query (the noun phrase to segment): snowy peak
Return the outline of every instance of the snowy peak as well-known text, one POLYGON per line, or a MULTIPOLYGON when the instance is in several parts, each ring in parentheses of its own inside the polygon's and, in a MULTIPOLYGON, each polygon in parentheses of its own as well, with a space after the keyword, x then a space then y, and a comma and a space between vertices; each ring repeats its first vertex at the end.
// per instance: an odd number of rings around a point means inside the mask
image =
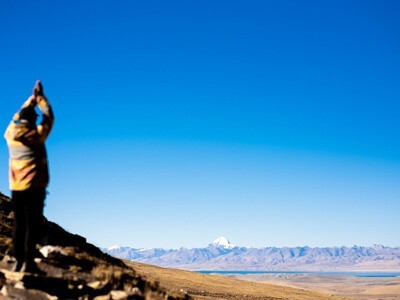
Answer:
POLYGON ((227 238, 225 237, 219 237, 210 244, 210 246, 218 248, 232 249, 232 248, 236 247, 235 245, 231 244, 227 238))
POLYGON ((106 249, 109 250, 116 250, 122 248, 122 247, 118 245, 113 245, 115 246, 112 246, 106 249))

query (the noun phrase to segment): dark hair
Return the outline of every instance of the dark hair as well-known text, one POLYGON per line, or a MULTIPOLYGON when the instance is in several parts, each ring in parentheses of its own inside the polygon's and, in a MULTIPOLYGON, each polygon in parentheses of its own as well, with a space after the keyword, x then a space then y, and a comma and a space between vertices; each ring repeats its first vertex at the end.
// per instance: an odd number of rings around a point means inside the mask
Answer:
POLYGON ((21 111, 19 113, 19 119, 22 120, 27 120, 29 123, 34 124, 36 123, 38 115, 33 107, 28 107, 21 109, 21 111))

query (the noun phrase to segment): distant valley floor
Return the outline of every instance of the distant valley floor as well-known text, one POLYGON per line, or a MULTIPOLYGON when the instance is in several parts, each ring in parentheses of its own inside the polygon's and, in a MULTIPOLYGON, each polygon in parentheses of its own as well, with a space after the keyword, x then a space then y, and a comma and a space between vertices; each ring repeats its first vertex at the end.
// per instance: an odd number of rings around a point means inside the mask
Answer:
POLYGON ((395 299, 400 299, 400 277, 390 277, 386 278, 378 277, 360 277, 337 275, 296 274, 263 274, 261 275, 234 275, 228 276, 238 279, 287 286, 316 291, 333 295, 349 297, 353 299, 364 300, 380 299, 384 300, 395 299))

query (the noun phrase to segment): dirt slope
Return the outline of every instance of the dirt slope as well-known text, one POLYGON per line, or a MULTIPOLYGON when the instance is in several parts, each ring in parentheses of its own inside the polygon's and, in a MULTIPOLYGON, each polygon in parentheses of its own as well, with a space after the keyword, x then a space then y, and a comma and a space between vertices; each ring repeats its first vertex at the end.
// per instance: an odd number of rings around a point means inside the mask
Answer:
POLYGON ((269 299, 314 299, 312 300, 321 299, 321 300, 328 299, 348 299, 346 298, 336 297, 326 294, 288 287, 269 284, 250 282, 236 279, 213 275, 206 275, 193 272, 175 269, 164 268, 138 263, 128 261, 124 261, 127 265, 132 267, 140 274, 152 280, 158 281, 161 286, 167 287, 171 290, 177 292, 184 292, 190 295, 195 299, 201 300, 232 299, 254 300, 269 299))

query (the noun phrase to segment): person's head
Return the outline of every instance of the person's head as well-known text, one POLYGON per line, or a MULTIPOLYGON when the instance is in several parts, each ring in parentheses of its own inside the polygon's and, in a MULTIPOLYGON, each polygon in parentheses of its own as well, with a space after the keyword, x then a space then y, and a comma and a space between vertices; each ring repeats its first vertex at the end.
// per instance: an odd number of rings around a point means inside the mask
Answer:
POLYGON ((37 114, 34 107, 28 106, 30 107, 23 108, 19 113, 19 119, 21 120, 25 120, 30 124, 35 125, 37 120, 38 115, 37 114))

